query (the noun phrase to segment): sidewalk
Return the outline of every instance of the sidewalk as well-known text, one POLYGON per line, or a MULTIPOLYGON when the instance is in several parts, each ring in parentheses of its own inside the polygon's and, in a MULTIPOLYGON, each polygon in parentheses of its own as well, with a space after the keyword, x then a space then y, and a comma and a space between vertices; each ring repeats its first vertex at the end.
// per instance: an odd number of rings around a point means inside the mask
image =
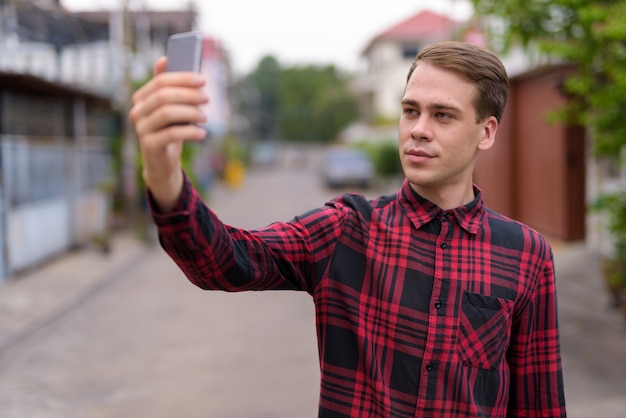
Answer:
POLYGON ((147 250, 137 239, 123 232, 113 238, 112 251, 106 254, 96 249, 86 249, 74 250, 10 279, 0 283, 0 355, 27 335, 63 314, 86 299, 91 294, 97 291, 109 281, 115 279, 118 272, 140 261, 147 250))
MULTIPOLYGON (((620 311, 609 308, 607 294, 599 277, 597 258, 581 243, 568 244, 555 244, 555 257, 559 298, 559 317, 568 414, 569 418, 608 418, 624 416, 626 409, 626 322, 620 311)), ((115 280, 127 270, 147 261, 151 252, 160 250, 147 247, 132 236, 123 234, 115 236, 111 253, 107 255, 91 249, 75 251, 51 261, 40 267, 0 284, 0 356, 9 354, 10 349, 32 333, 64 315, 115 280)))
POLYGON ((560 333, 568 414, 569 418, 618 418, 626 416, 626 320, 620 310, 610 308, 608 295, 600 276, 598 257, 582 243, 555 244, 554 249, 558 296, 560 333))

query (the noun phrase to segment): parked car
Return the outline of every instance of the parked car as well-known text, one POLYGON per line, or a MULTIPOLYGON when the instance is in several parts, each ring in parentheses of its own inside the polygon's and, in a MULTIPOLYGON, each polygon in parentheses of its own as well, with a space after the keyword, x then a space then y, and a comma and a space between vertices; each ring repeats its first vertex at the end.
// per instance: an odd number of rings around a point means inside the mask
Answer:
POLYGON ((332 188, 357 185, 364 188, 368 188, 372 185, 375 175, 375 169, 372 161, 368 154, 361 150, 353 148, 333 148, 328 151, 322 166, 321 173, 323 180, 327 186, 332 188))
POLYGON ((254 168, 269 168, 277 165, 281 162, 282 154, 281 146, 274 142, 263 142, 253 146, 251 157, 251 163, 254 168))

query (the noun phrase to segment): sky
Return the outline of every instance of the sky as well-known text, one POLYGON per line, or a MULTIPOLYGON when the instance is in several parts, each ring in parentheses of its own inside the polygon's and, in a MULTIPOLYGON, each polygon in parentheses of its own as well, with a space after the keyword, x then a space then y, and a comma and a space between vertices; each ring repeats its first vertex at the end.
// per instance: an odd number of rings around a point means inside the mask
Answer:
MULTIPOLYGON (((472 12, 467 0, 388 0, 382 1, 340 0, 192 0, 200 12, 199 30, 206 35, 218 39, 229 54, 233 67, 237 72, 246 73, 254 69, 261 58, 267 55, 274 55, 282 65, 313 64, 333 64, 348 70, 357 70, 360 54, 370 41, 381 32, 424 9, 428 9, 458 19, 468 18, 472 12)), ((120 6, 125 0, 62 0, 62 4, 70 11, 97 10, 110 10, 120 6)), ((159 10, 183 9, 185 1, 161 0, 128 0, 133 8, 147 7, 159 10)))

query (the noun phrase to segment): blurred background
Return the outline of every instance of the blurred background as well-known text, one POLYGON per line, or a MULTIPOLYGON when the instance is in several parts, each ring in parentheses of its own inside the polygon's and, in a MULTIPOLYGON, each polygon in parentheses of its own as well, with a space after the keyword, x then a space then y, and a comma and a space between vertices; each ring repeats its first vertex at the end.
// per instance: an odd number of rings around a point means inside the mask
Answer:
POLYGON ((224 221, 248 229, 291 218, 348 190, 374 197, 395 192, 402 182, 397 146, 397 125, 406 75, 415 56, 423 47, 440 40, 458 40, 486 46, 500 54, 511 79, 511 92, 495 148, 482 156, 474 176, 490 208, 536 228, 553 243, 559 280, 562 337, 570 417, 617 416, 626 406, 626 207, 623 147, 626 136, 626 0, 510 0, 386 1, 382 6, 349 0, 307 3, 280 1, 170 1, 1 0, 0 5, 0 417, 94 417, 135 416, 302 417, 315 415, 319 385, 313 307, 306 294, 228 295, 202 292, 192 287, 158 248, 155 229, 148 214, 136 139, 127 117, 132 93, 150 78, 154 61, 164 54, 168 35, 195 30, 204 36, 202 72, 207 76, 207 141, 185 145, 183 164, 192 181, 224 221))

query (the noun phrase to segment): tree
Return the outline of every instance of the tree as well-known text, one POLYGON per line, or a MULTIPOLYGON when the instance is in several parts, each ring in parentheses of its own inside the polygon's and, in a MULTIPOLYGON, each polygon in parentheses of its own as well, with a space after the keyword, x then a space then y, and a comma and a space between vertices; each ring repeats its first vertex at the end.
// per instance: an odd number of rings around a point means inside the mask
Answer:
POLYGON ((517 43, 527 47, 531 45, 551 59, 571 64, 573 69, 563 86, 570 99, 559 115, 562 121, 582 124, 588 129, 597 155, 618 157, 626 141, 626 120, 623 116, 626 111, 626 0, 472 0, 478 16, 494 16, 498 24, 492 27, 497 38, 501 39, 503 52, 517 43))
POLYGON ((251 86, 253 90, 253 99, 248 108, 251 112, 246 112, 250 116, 254 115, 253 121, 255 134, 261 139, 273 139, 277 136, 278 127, 279 86, 282 70, 277 60, 272 56, 266 56, 262 58, 257 67, 247 78, 247 85, 251 86))
POLYGON ((326 142, 334 140, 339 132, 358 117, 358 106, 355 98, 348 88, 348 77, 340 72, 333 66, 310 66, 284 68, 271 56, 262 59, 256 69, 246 77, 247 94, 241 95, 248 98, 245 106, 239 107, 252 126, 251 132, 259 139, 281 139, 292 141, 314 142, 319 141, 326 142))
POLYGON ((290 68, 283 72, 280 85, 280 126, 281 132, 285 138, 295 141, 316 141, 329 142, 336 138, 338 133, 358 116, 358 107, 355 99, 348 88, 348 79, 344 76, 333 66, 308 66, 290 68))

